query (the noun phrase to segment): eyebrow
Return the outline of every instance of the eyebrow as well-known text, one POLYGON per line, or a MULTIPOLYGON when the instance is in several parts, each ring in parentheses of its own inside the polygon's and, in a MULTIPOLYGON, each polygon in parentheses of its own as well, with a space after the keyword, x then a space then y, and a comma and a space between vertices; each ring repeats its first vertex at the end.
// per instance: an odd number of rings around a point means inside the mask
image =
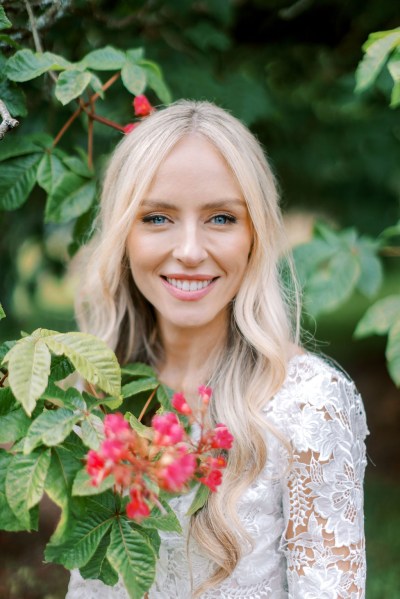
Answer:
MULTIPOLYGON (((246 203, 244 200, 237 198, 227 198, 219 200, 205 203, 202 207, 202 209, 219 209, 227 206, 227 204, 233 205, 239 207, 246 207, 246 203)), ((159 200, 144 199, 141 204, 141 207, 150 208, 174 209, 177 207, 172 203, 168 202, 159 200)))

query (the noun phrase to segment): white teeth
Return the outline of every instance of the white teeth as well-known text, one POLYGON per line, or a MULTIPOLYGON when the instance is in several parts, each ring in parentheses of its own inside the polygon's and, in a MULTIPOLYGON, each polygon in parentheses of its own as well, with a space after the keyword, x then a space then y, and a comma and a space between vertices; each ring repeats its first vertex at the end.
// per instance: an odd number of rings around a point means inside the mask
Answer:
POLYGON ((175 279, 166 277, 167 282, 175 287, 184 291, 197 291, 202 289, 206 287, 211 283, 213 279, 199 281, 193 280, 191 281, 187 280, 175 279))

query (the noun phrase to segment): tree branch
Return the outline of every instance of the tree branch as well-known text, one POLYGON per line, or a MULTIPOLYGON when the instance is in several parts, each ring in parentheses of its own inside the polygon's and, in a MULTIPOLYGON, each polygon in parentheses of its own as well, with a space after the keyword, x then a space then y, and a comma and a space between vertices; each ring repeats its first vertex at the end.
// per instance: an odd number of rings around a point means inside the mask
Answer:
MULTIPOLYGON (((42 53, 43 53, 43 48, 38 31, 36 24, 35 17, 31 6, 29 0, 25 0, 26 9, 28 13, 32 34, 36 51, 42 53)), ((48 73, 54 82, 57 82, 57 77, 54 72, 48 70, 48 73)))
POLYGON ((2 118, 2 121, 0 125, 0 140, 4 138, 5 134, 11 129, 19 125, 19 121, 13 118, 10 114, 4 102, 0 98, 0 114, 2 118))

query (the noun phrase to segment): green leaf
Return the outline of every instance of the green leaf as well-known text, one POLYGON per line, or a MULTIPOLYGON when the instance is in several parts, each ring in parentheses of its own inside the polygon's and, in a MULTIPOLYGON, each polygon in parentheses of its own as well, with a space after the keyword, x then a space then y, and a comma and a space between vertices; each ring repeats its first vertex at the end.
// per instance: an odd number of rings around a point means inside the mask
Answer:
POLYGON ((128 91, 135 95, 139 95, 143 93, 146 87, 147 78, 145 70, 141 67, 127 60, 124 65, 121 72, 122 81, 124 85, 128 91))
POLYGON ((167 105, 172 102, 172 98, 171 93, 164 80, 162 74, 161 70, 155 62, 144 60, 139 62, 140 66, 142 67, 146 74, 147 80, 147 84, 156 94, 163 103, 167 105))
POLYGON ((37 77, 50 70, 62 70, 69 67, 70 63, 61 57, 49 52, 39 53, 28 49, 24 49, 15 53, 8 61, 6 65, 5 72, 6 76, 13 81, 20 82, 28 81, 37 77))
POLYGON ((359 64, 356 73, 356 92, 364 91, 372 85, 380 72, 393 48, 400 44, 400 27, 398 29, 386 32, 388 34, 378 39, 374 39, 373 43, 367 43, 364 47, 366 52, 362 60, 359 64))
POLYGON ((0 82, 0 97, 5 103, 10 113, 13 117, 26 116, 27 112, 25 96, 22 90, 10 81, 6 79, 0 82))
POLYGON ((6 29, 12 27, 12 23, 10 21, 7 17, 4 9, 1 5, 0 8, 0 30, 6 29))
POLYGON ((125 418, 127 418, 132 428, 133 429, 142 436, 151 440, 153 437, 153 432, 150 427, 146 426, 139 421, 134 414, 133 414, 129 412, 125 413, 125 418))
POLYGON ((113 517, 108 516, 103 512, 93 512, 85 514, 85 517, 77 521, 67 540, 60 544, 51 543, 47 545, 45 552, 45 560, 63 565, 66 569, 79 568, 88 563, 95 553, 102 539, 110 528, 113 521, 113 517))
POLYGON ((117 572, 121 575, 129 595, 133 599, 141 599, 153 583, 155 575, 155 568, 156 556, 153 548, 148 539, 143 536, 139 531, 131 529, 128 523, 124 518, 121 517, 114 521, 111 533, 111 540, 107 552, 107 556, 111 564, 117 572))
POLYGON ((71 257, 75 255, 79 248, 90 240, 95 231, 94 222, 98 212, 98 203, 95 201, 89 210, 78 218, 75 223, 72 234, 72 241, 68 247, 68 252, 71 257))
POLYGON ((50 449, 44 452, 36 451, 27 456, 20 454, 15 454, 9 464, 7 470, 5 487, 7 500, 16 517, 23 523, 26 528, 30 528, 30 517, 29 510, 39 502, 43 494, 46 477, 50 462, 50 449))
POLYGON ((46 389, 48 378, 50 372, 51 356, 49 351, 43 340, 32 335, 19 340, 6 355, 3 362, 8 363, 9 377, 9 383, 15 397, 23 406, 27 414, 31 415, 37 400, 46 389))
POLYGON ((81 423, 81 430, 82 440, 85 445, 90 448, 97 451, 99 448, 101 443, 104 438, 104 429, 103 422, 100 417, 93 414, 89 414, 81 423))
POLYGON ((91 69, 104 71, 111 70, 121 70, 126 60, 125 53, 109 45, 103 48, 95 50, 87 54, 81 61, 84 66, 91 69))
POLYGON ((32 523, 30 521, 28 526, 25 526, 16 516, 9 505, 6 495, 5 486, 7 469, 10 463, 13 459, 13 455, 8 453, 4 449, 0 449, 0 530, 10 531, 10 532, 30 529, 32 523))
POLYGON ((400 313, 397 320, 391 328, 389 332, 387 348, 386 349, 386 356, 388 363, 388 369, 391 376, 396 385, 400 387, 400 313))
POLYGON ((121 372, 124 374, 128 374, 132 376, 148 377, 152 377, 156 378, 156 373, 151 367, 146 364, 139 362, 129 363, 121 366, 121 372))
POLYGON ((305 286, 311 274, 312 274, 319 264, 331 258, 334 254, 336 249, 321 239, 313 239, 311 242, 297 246, 293 249, 293 256, 295 261, 297 274, 302 285, 305 286))
POLYGON ((121 390, 123 397, 127 398, 142 392, 156 389, 156 388, 160 383, 156 379, 152 378, 146 378, 144 379, 139 379, 128 383, 123 386, 121 390))
POLYGON ((3 308, 1 304, 0 305, 0 320, 6 317, 6 315, 3 308))
POLYGON ((382 335, 388 333, 389 329, 400 319, 400 295, 392 295, 378 301, 369 308, 357 325, 354 335, 357 338, 362 338, 374 334, 382 335))
POLYGON ((10 387, 0 387, 0 415, 3 416, 20 407, 19 406, 14 397, 11 391, 10 387))
POLYGON ((169 411, 170 411, 174 408, 172 408, 171 400, 173 393, 173 391, 165 385, 160 385, 157 390, 156 394, 156 398, 164 410, 169 411))
POLYGON ((153 507, 150 516, 141 522, 141 526, 145 528, 153 528, 168 532, 175 532, 181 535, 182 531, 182 527, 175 513, 166 501, 160 501, 165 512, 163 512, 157 507, 153 507))
POLYGON ((113 351, 107 346, 105 342, 92 335, 78 332, 70 332, 72 333, 57 334, 44 338, 45 344, 57 355, 63 355, 67 356, 77 371, 90 383, 99 387, 105 392, 118 397, 121 391, 120 368, 116 357, 113 351))
POLYGON ((0 42, 2 42, 17 50, 23 49, 23 46, 16 42, 10 35, 4 34, 0 34, 0 42))
POLYGON ((114 477, 110 475, 104 479, 100 485, 96 486, 91 484, 91 478, 86 471, 86 469, 81 469, 77 474, 74 480, 72 491, 72 495, 77 496, 87 496, 98 495, 109 489, 113 487, 115 483, 114 477))
POLYGON ((93 172, 82 159, 76 156, 68 156, 63 159, 64 164, 74 173, 82 177, 91 179, 94 174, 93 172))
POLYGON ((94 180, 89 181, 71 172, 67 172, 59 179, 58 183, 52 191, 48 198, 45 211, 45 222, 64 223, 86 212, 90 207, 94 200, 96 192, 96 188, 94 180))
POLYGON ((91 79, 90 84, 93 90, 98 94, 100 98, 104 99, 105 95, 104 91, 102 86, 103 86, 102 82, 98 76, 93 73, 91 73, 91 79))
MULTIPOLYGON (((18 135, 7 138, 7 143, 3 144, 0 144, 0 161, 4 161, 12 158, 19 157, 23 155, 41 153, 44 146, 52 144, 52 138, 45 134, 33 134, 31 135, 22 136, 18 135)), ((4 174, 4 164, 1 167, 3 177, 4 174)))
POLYGON ((0 195, 0 210, 14 210, 20 207, 27 199, 35 184, 38 165, 41 159, 41 154, 37 153, 12 159, 2 163, 1 168, 0 195))
POLYGON ((396 82, 393 88, 391 98, 390 107, 393 108, 397 107, 400 103, 400 81, 399 81, 397 82, 396 82))
POLYGON ((82 94, 86 88, 91 83, 92 73, 85 71, 81 72, 77 70, 66 70, 59 75, 56 85, 55 92, 56 97, 64 106, 82 94))
POLYGON ((52 190, 57 184, 66 172, 67 169, 64 166, 62 161, 53 153, 45 153, 40 162, 37 173, 37 182, 49 195, 52 190))
POLYGON ((50 447, 60 444, 70 433, 74 425, 80 420, 80 415, 76 415, 73 411, 63 408, 52 410, 44 410, 33 422, 30 427, 26 436, 24 448, 24 453, 28 454, 39 445, 43 444, 50 447))
POLYGON ((106 556, 107 551, 110 541, 110 535, 108 532, 102 539, 96 551, 93 556, 86 565, 80 568, 80 574, 86 579, 104 580, 104 576, 108 582, 111 575, 111 582, 105 583, 113 585, 118 582, 118 574, 110 565, 106 556))
POLYGON ((382 284, 383 276, 383 272, 381 260, 376 253, 376 249, 367 244, 360 244, 357 244, 357 246, 359 261, 360 261, 361 271, 359 279, 357 283, 357 287, 359 291, 369 298, 374 296, 378 291, 382 284))
POLYGON ((189 517, 196 513, 200 509, 205 505, 207 501, 210 494, 210 489, 205 485, 199 483, 196 493, 192 502, 186 514, 187 517, 189 517))
POLYGON ((64 379, 75 371, 75 369, 67 358, 63 356, 53 356, 51 361, 50 380, 55 381, 59 381, 64 379))
POLYGON ((138 47, 138 48, 127 50, 126 55, 127 59, 132 63, 136 63, 142 59, 144 55, 144 51, 143 47, 138 47))
POLYGON ((322 312, 328 312, 335 309, 350 297, 360 276, 360 265, 358 259, 349 248, 343 248, 335 253, 331 260, 326 264, 322 265, 311 277, 306 288, 306 297, 307 307, 311 314, 315 316, 322 312))
POLYGON ((31 421, 22 408, 16 408, 7 414, 0 416, 0 444, 9 443, 13 443, 24 437, 31 423, 31 421))

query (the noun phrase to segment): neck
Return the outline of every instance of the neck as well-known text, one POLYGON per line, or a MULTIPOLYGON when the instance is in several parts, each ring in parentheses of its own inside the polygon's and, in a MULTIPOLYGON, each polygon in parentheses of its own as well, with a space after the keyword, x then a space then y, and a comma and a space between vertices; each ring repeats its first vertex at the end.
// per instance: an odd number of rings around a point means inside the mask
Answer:
POLYGON ((160 323, 161 338, 164 350, 164 358, 158 369, 160 381, 167 385, 175 391, 184 393, 189 401, 198 397, 197 389, 199 385, 206 384, 212 372, 218 354, 225 344, 227 331, 226 315, 221 315, 217 320, 203 327, 179 328, 160 323))

